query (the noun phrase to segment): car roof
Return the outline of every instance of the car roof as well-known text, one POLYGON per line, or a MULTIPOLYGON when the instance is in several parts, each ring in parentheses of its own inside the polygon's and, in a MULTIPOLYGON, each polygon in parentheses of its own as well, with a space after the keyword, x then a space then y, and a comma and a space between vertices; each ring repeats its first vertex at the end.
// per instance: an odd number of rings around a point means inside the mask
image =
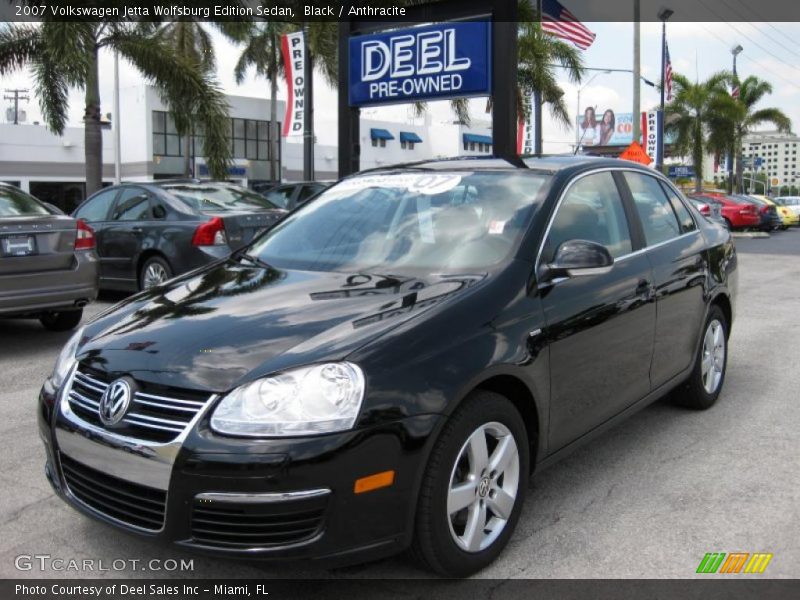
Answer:
POLYGON ((579 168, 626 167, 653 173, 656 172, 638 163, 614 158, 609 158, 580 155, 538 155, 530 157, 522 157, 516 160, 511 160, 493 156, 483 157, 461 157, 437 159, 403 163, 364 170, 354 175, 367 173, 384 172, 409 169, 431 170, 436 171, 459 170, 527 170, 552 174, 569 169, 583 170, 579 168))

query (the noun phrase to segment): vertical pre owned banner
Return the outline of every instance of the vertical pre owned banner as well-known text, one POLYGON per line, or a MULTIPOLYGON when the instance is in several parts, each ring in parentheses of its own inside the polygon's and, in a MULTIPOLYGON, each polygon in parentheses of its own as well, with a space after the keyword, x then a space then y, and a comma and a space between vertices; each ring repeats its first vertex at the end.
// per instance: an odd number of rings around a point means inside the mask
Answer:
POLYGON ((642 135, 646 153, 653 159, 656 165, 662 164, 663 160, 658 155, 658 150, 662 147, 659 143, 659 139, 662 131, 661 123, 663 116, 660 110, 652 110, 647 112, 642 112, 642 135))
POLYGON ((282 51, 288 89, 288 94, 283 131, 283 136, 302 136, 304 132, 305 86, 304 70, 306 57, 305 52, 304 35, 301 31, 282 35, 282 51))

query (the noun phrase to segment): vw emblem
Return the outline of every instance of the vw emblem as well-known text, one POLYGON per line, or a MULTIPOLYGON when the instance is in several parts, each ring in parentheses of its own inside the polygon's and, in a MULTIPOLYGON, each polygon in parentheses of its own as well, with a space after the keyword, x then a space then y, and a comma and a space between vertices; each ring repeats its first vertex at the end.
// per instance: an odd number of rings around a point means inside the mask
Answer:
POLYGON ((117 424, 126 414, 131 402, 133 396, 133 392, 130 379, 126 378, 121 378, 112 382, 107 388, 100 399, 99 406, 99 412, 100 420, 107 426, 111 426, 117 424))
POLYGON ((489 492, 490 488, 490 481, 488 477, 483 477, 479 483, 478 488, 478 495, 482 498, 486 496, 489 492))

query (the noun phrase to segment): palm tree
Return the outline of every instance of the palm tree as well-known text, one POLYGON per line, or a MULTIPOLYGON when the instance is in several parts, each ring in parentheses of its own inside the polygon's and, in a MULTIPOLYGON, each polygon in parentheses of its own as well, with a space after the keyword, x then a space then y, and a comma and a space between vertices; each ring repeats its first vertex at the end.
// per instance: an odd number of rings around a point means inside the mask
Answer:
POLYGON ((102 182, 102 148, 98 58, 101 49, 113 50, 133 64, 150 83, 154 84, 173 106, 180 106, 204 125, 205 152, 212 177, 225 177, 230 156, 228 108, 224 96, 211 75, 201 72, 196 65, 177 55, 158 37, 133 24, 107 21, 99 23, 47 21, 38 26, 13 24, 0 27, 0 76, 29 65, 33 74, 35 90, 47 125, 54 133, 62 134, 67 120, 68 92, 71 87, 83 89, 85 96, 84 126, 85 132, 86 188, 88 195, 101 188, 102 182))
POLYGON ((666 106, 665 125, 665 134, 673 134, 675 138, 675 148, 680 156, 689 156, 696 174, 695 191, 701 191, 704 158, 707 151, 718 152, 729 145, 731 130, 729 124, 736 105, 727 91, 731 76, 728 72, 723 71, 714 74, 703 82, 692 83, 688 78, 678 73, 673 73, 673 82, 675 89, 675 98, 666 106))
POLYGON ((564 127, 571 127, 570 117, 564 98, 564 93, 557 81, 554 64, 558 64, 565 69, 571 82, 576 83, 580 82, 584 72, 582 53, 574 46, 557 38, 543 30, 540 23, 535 21, 519 23, 518 54, 518 87, 517 91, 518 109, 524 117, 528 118, 529 104, 523 101, 523 95, 539 93, 543 104, 549 104, 551 116, 564 127))
MULTIPOLYGON (((215 72, 216 64, 213 44, 210 35, 201 22, 188 20, 165 23, 156 30, 155 35, 164 45, 172 49, 175 55, 192 64, 202 73, 209 76, 215 72)), ((170 103, 170 111, 177 132, 181 137, 182 141, 183 167, 183 175, 188 178, 192 173, 192 138, 195 133, 194 116, 186 111, 179 103, 170 103)))
POLYGON ((791 121, 782 111, 776 108, 768 108, 756 109, 756 105, 768 94, 773 93, 771 84, 754 76, 749 76, 739 84, 740 93, 736 101, 737 110, 733 113, 734 119, 728 126, 732 131, 730 148, 731 154, 735 153, 736 163, 735 171, 737 192, 742 194, 743 186, 743 175, 744 167, 742 153, 742 139, 755 128, 766 123, 773 124, 780 132, 788 132, 791 128, 791 121))
POLYGON ((231 40, 244 43, 244 47, 233 72, 238 85, 243 82, 247 71, 252 66, 255 70, 256 74, 268 78, 270 82, 270 121, 271 127, 270 136, 270 177, 272 181, 280 181, 280 174, 278 168, 278 162, 280 133, 278 129, 277 102, 278 76, 284 69, 283 62, 278 59, 281 41, 281 35, 291 30, 291 25, 286 23, 274 21, 248 23, 246 29, 223 31, 231 40))

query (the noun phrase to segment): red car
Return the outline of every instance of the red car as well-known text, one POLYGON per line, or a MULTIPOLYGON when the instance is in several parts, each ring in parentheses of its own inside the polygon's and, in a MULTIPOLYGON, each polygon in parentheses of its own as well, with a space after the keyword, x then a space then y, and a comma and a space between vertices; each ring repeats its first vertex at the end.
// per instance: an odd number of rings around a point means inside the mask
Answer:
POLYGON ((758 208, 752 204, 733 197, 720 194, 710 193, 691 195, 692 199, 707 203, 715 203, 721 206, 721 213, 723 218, 727 223, 730 229, 743 229, 759 227, 761 218, 758 212, 758 208))

